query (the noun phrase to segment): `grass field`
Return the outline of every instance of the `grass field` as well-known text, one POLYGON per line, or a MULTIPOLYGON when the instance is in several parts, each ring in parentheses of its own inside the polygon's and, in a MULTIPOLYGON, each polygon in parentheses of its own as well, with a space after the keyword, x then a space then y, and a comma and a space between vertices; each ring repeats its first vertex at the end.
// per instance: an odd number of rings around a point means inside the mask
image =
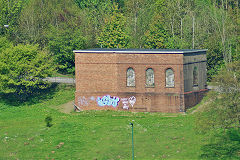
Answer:
POLYGON ((74 96, 74 92, 73 88, 58 89, 46 98, 41 100, 35 104, 26 104, 19 106, 12 107, 4 101, 0 101, 0 159, 34 159, 85 159, 89 160, 98 159, 132 159, 131 140, 131 130, 130 121, 134 124, 134 146, 136 159, 197 159, 201 153, 200 149, 201 145, 207 143, 207 138, 201 135, 196 134, 194 130, 194 116, 190 114, 185 115, 181 114, 145 113, 136 113, 109 111, 89 111, 78 113, 64 114, 53 108, 73 100, 74 96), (48 129, 44 120, 47 116, 51 116, 53 120, 53 126, 48 129))

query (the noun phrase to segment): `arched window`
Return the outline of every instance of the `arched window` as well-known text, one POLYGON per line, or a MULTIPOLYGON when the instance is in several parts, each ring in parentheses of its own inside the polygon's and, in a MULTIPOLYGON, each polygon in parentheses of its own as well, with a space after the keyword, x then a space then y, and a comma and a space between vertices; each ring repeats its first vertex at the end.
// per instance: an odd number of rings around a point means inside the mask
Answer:
POLYGON ((134 87, 135 85, 135 70, 134 72, 133 68, 128 68, 127 71, 126 75, 127 79, 127 86, 130 87, 134 87))
POLYGON ((196 86, 198 85, 198 71, 196 65, 193 70, 193 85, 196 86))
POLYGON ((166 73, 165 77, 166 75, 166 87, 174 87, 174 73, 172 69, 170 67, 168 70, 167 68, 165 75, 166 73))
POLYGON ((146 87, 154 87, 154 72, 152 68, 148 68, 146 71, 146 87))

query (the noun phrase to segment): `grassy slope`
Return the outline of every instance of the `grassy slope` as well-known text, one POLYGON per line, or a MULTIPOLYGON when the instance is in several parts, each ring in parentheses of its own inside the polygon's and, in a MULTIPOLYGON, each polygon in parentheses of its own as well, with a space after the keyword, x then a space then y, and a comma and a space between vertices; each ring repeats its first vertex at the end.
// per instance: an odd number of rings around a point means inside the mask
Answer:
POLYGON ((3 103, 0 103, 0 159, 47 159, 45 158, 63 159, 131 159, 131 128, 128 122, 134 122, 134 128, 135 154, 137 159, 159 159, 163 158, 174 159, 196 159, 200 152, 200 145, 204 143, 204 138, 200 135, 196 135, 193 129, 193 123, 194 119, 192 115, 186 115, 151 113, 136 113, 105 111, 92 111, 70 114, 61 113, 48 107, 65 103, 73 99, 74 89, 69 89, 64 91, 62 90, 55 92, 52 98, 34 105, 17 107, 10 107, 3 103), (53 119, 53 126, 50 128, 45 127, 44 118, 50 114, 53 119), (57 145, 62 142, 65 143, 58 148, 57 145))

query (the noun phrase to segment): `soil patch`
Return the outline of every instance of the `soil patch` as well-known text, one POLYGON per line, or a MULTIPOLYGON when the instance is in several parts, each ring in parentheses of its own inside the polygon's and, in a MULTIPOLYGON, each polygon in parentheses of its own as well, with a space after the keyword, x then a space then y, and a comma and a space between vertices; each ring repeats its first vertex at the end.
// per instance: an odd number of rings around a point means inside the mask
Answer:
POLYGON ((58 106, 52 107, 56 109, 57 109, 61 112, 69 114, 74 110, 74 104, 73 106, 74 102, 75 101, 71 101, 69 102, 58 106))

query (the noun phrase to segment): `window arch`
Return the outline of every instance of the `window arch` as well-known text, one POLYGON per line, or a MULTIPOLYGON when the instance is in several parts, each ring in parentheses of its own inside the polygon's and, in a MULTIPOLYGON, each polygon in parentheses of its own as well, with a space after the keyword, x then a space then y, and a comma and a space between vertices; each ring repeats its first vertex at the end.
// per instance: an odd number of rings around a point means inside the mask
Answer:
POLYGON ((149 87, 154 87, 155 83, 154 85, 154 72, 152 68, 148 68, 146 71, 146 86, 149 87))
POLYGON ((134 87, 135 85, 135 73, 134 69, 130 67, 131 68, 128 68, 126 73, 127 81, 127 86, 130 87, 134 87))
POLYGON ((196 66, 195 66, 193 70, 193 85, 196 86, 198 85, 198 70, 196 66))
POLYGON ((172 69, 171 68, 167 68, 169 69, 166 69, 165 75, 166 79, 166 87, 174 87, 175 83, 174 85, 175 82, 174 81, 174 73, 172 69))

